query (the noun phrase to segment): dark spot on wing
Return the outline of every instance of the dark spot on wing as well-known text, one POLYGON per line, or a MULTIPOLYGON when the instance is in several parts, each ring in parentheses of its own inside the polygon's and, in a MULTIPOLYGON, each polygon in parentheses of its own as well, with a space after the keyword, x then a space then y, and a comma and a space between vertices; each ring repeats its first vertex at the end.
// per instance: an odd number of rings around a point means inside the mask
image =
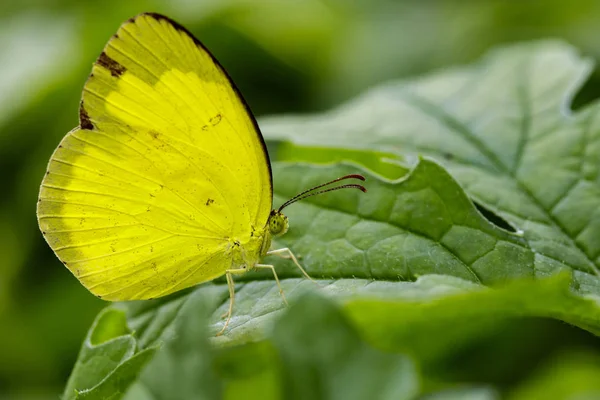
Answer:
POLYGON ((91 121, 82 101, 80 105, 79 115, 80 121, 80 128, 83 129, 88 130, 92 130, 95 128, 91 121))
POLYGON ((220 123, 222 119, 222 115, 221 114, 217 114, 217 115, 209 120, 210 124, 213 124, 211 125, 215 126, 220 123))
POLYGON ((149 132, 150 134, 154 139, 158 139, 158 137, 160 134, 160 133, 154 130, 150 130, 149 132))
POLYGON ((208 198, 205 204, 207 206, 211 205, 213 202, 214 204, 214 200, 210 198, 208 198))
POLYGON ((220 114, 216 114, 215 116, 209 119, 209 124, 204 125, 200 128, 204 131, 208 131, 211 125, 214 126, 218 125, 221 121, 222 119, 222 115, 220 114))
POLYGON ((108 69, 113 77, 117 77, 121 76, 125 71, 126 73, 126 68, 113 59, 108 56, 105 52, 102 52, 98 59, 97 58, 96 64, 108 69))

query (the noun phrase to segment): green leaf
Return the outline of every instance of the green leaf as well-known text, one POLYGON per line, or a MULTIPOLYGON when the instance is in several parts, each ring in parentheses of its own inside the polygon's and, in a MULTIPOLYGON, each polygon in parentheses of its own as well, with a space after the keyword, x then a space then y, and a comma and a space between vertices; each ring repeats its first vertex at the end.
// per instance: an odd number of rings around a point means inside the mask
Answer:
MULTIPOLYGON (((378 348, 410 354, 424 363, 431 364, 469 345, 474 339, 493 331, 503 324, 507 319, 531 317, 556 318, 600 335, 600 298, 575 294, 571 289, 572 277, 568 272, 556 276, 540 280, 523 279, 497 288, 487 288, 463 279, 441 275, 425 275, 412 282, 375 281, 368 279, 338 279, 331 281, 319 281, 320 287, 304 279, 292 278, 283 280, 283 287, 292 305, 304 292, 315 291, 337 300, 365 339, 378 348)), ((231 330, 227 336, 213 337, 212 343, 231 345, 263 340, 268 334, 272 325, 282 311, 278 292, 272 281, 251 281, 238 286, 235 311, 231 330)), ((140 336, 140 344, 154 345, 161 335, 157 330, 164 330, 173 320, 167 317, 185 297, 177 297, 171 301, 165 300, 141 313, 131 310, 129 320, 140 336)), ((218 299, 226 297, 226 288, 215 285, 204 285, 195 290, 218 299)), ((222 326, 221 307, 211 317, 214 333, 222 326)))
MULTIPOLYGON (((207 398, 224 392, 224 397, 259 389, 273 397, 291 387, 311 393, 339 393, 344 387, 360 393, 349 377, 354 362, 341 368, 339 349, 351 360, 405 371, 400 356, 383 355, 358 342, 359 336, 378 349, 409 354, 428 371, 514 318, 554 318, 600 335, 600 281, 597 276, 596 251, 600 254, 600 242, 591 240, 599 220, 596 210, 600 194, 595 173, 599 161, 593 141, 599 130, 594 128, 593 106, 571 117, 564 114, 564 106, 588 66, 566 45, 551 42, 496 51, 477 65, 414 81, 387 85, 325 115, 265 121, 263 128, 270 138, 293 140, 297 147, 278 147, 281 159, 295 162, 273 164, 276 206, 300 191, 345 174, 361 172, 366 176, 367 193, 345 190, 313 197, 284 209, 290 220, 290 232, 273 243, 274 247, 290 247, 317 284, 304 279, 292 262, 268 256, 263 262, 275 265, 285 294, 292 305, 307 292, 315 291, 334 300, 345 316, 336 314, 336 306, 320 305, 311 297, 277 321, 286 308, 269 271, 253 272, 237 277, 234 315, 223 337, 212 337, 208 346, 201 331, 202 312, 186 318, 196 297, 200 309, 208 311, 211 336, 222 328, 230 294, 223 279, 156 300, 122 304, 130 328, 136 332, 133 351, 143 352, 165 342, 160 358, 155 358, 128 395, 140 399, 204 393, 207 398), (346 163, 319 166, 328 158, 346 163), (211 363, 218 366, 214 380, 208 367, 211 363), (169 341, 176 331, 181 344, 169 341), (208 389, 205 379, 212 380, 216 386, 208 389), (339 343, 339 348, 325 349, 332 342, 339 343), (326 374, 326 365, 340 374, 326 374), (298 384, 298 378, 308 383, 303 390, 298 384), (551 71, 538 71, 552 63, 551 71), (397 164, 408 160, 410 167, 397 164)), ((92 372, 91 383, 112 382, 116 369, 100 368, 92 372)), ((469 386, 464 390, 474 396, 494 396, 494 391, 479 391, 469 386)), ((131 373, 120 382, 132 382, 131 373)))
POLYGON ((499 395, 494 389, 483 387, 460 387, 462 388, 451 389, 436 393, 422 398, 422 400, 496 400, 501 399, 499 395))
POLYGON ((600 382, 598 378, 600 374, 600 355, 586 353, 576 350, 571 353, 562 354, 556 357, 535 374, 533 378, 521 385, 506 398, 513 400, 519 400, 551 398, 556 400, 571 399, 590 400, 600 398, 600 382))
MULTIPOLYGON (((420 275, 435 273, 447 274, 486 284, 505 281, 511 278, 533 275, 533 255, 524 239, 519 235, 509 233, 486 220, 476 209, 460 187, 444 169, 428 158, 419 161, 409 175, 399 181, 386 181, 366 173, 368 193, 342 191, 310 199, 286 209, 291 227, 289 234, 281 238, 281 242, 304 257, 303 261, 308 271, 317 277, 357 277, 374 279, 411 281, 420 275), (513 267, 504 268, 508 263, 513 267)), ((275 184, 277 194, 276 204, 305 188, 341 175, 357 171, 357 167, 312 167, 307 165, 286 164, 278 166, 275 184)))
POLYGON ((584 286, 593 281, 594 288, 581 288, 598 294, 600 243, 597 239, 600 233, 600 188, 598 184, 600 149, 596 144, 600 133, 597 103, 573 115, 567 108, 572 97, 590 71, 590 61, 579 56, 576 50, 564 43, 548 41, 521 45, 494 51, 481 61, 469 67, 440 73, 414 81, 405 81, 383 85, 350 102, 322 115, 265 119, 261 125, 266 138, 289 140, 302 145, 347 146, 356 149, 385 151, 405 156, 428 155, 441 162, 473 198, 504 218, 524 234, 535 256, 534 274, 541 275, 566 268, 576 271, 576 278, 584 286))
MULTIPOLYGON (((206 291, 198 291, 188 296, 173 299, 162 309, 163 323, 159 326, 142 328, 142 337, 128 328, 124 310, 108 307, 101 312, 91 328, 65 390, 64 398, 89 399, 121 399, 127 393, 127 399, 187 399, 191 398, 204 399, 220 398, 220 388, 211 368, 212 354, 207 335, 206 315, 211 304, 210 300, 202 297, 210 293, 206 291), (150 345, 145 341, 149 332, 157 335, 150 345), (164 345, 157 356, 153 358, 155 352, 160 345, 164 345)), ((138 302, 137 305, 143 306, 145 302, 138 302)), ((159 322, 157 317, 153 323, 159 322)))
POLYGON ((211 367, 212 359, 212 352, 208 340, 208 328, 206 322, 207 309, 210 302, 203 298, 204 293, 199 291, 186 297, 184 303, 174 311, 172 322, 161 333, 161 337, 166 343, 161 350, 144 371, 140 378, 139 389, 148 394, 150 399, 158 400, 215 399, 221 398, 221 386, 211 367))
POLYGON ((107 308, 99 314, 82 346, 77 362, 66 386, 63 396, 66 399, 117 399, 121 397, 136 378, 142 368, 152 357, 156 349, 155 347, 140 349, 136 346, 136 341, 127 328, 124 312, 118 310, 107 308))
MULTIPOLYGON (((453 355, 502 326, 507 319, 530 317, 552 317, 582 326, 594 332, 600 331, 600 309, 596 298, 587 299, 570 291, 570 274, 561 275, 541 280, 524 279, 498 288, 487 288, 458 278, 436 275, 423 276, 414 282, 399 283, 364 280, 338 280, 319 290, 306 281, 296 279, 296 297, 302 292, 311 291, 338 300, 342 308, 315 296, 306 295, 293 301, 294 305, 279 320, 272 314, 263 315, 261 324, 274 327, 261 336, 274 342, 241 343, 218 350, 207 345, 203 314, 205 309, 211 309, 209 297, 215 294, 218 285, 203 285, 187 296, 170 297, 151 308, 133 310, 147 302, 134 303, 131 308, 130 322, 139 325, 139 343, 154 349, 157 343, 166 342, 158 356, 153 359, 127 396, 127 400, 171 398, 185 398, 194 392, 201 398, 217 398, 221 386, 227 398, 239 398, 239 393, 271 393, 265 398, 290 398, 291 393, 322 394, 326 398, 345 393, 340 387, 346 387, 353 393, 362 393, 353 383, 366 390, 374 385, 382 390, 386 387, 397 396, 417 393, 414 374, 406 357, 378 352, 363 343, 359 336, 378 348, 407 354, 418 360, 427 371, 439 361, 453 355), (392 373, 404 379, 392 379, 388 374, 392 373), (351 376, 363 376, 366 381, 359 381, 351 376)), ((97 379, 108 372, 110 378, 133 383, 132 375, 108 369, 86 370, 97 379)), ((271 282, 247 282, 240 294, 261 292, 271 282)), ((493 390, 463 389, 475 398, 493 398, 493 390)), ((265 304, 253 297, 256 308, 260 310, 265 304)), ((457 393, 444 391, 436 395, 443 398, 457 393)), ((222 339, 213 337, 212 342, 219 343, 222 339)), ((239 315, 249 322, 251 316, 239 315)))
POLYGON ((362 399, 371 398, 375 392, 378 399, 412 399, 419 391, 419 385, 414 365, 407 357, 379 352, 364 344, 341 312, 331 303, 315 295, 307 294, 278 321, 273 332, 273 340, 282 358, 284 388, 283 399, 362 399))
POLYGON ((365 327, 361 332, 367 341, 377 344, 379 348, 411 354, 425 363, 432 363, 468 346, 473 340, 497 329, 504 320, 517 318, 530 317, 555 318, 583 328, 600 336, 600 303, 598 298, 586 298, 576 294, 570 289, 571 279, 570 274, 566 273, 541 280, 529 280, 517 281, 495 289, 465 286, 463 282, 443 276, 424 276, 413 284, 410 292, 385 299, 352 298, 345 306, 349 316, 357 326, 365 327), (448 293, 443 297, 434 296, 444 292, 448 293), (389 318, 400 314, 402 318, 389 318))
POLYGON ((404 161, 395 154, 383 152, 335 148, 336 149, 319 147, 297 146, 290 142, 281 142, 270 147, 269 153, 272 158, 280 161, 291 162, 304 162, 320 164, 332 164, 351 160, 359 164, 376 173, 380 176, 392 180, 397 179, 407 174, 411 170, 400 163, 404 161))

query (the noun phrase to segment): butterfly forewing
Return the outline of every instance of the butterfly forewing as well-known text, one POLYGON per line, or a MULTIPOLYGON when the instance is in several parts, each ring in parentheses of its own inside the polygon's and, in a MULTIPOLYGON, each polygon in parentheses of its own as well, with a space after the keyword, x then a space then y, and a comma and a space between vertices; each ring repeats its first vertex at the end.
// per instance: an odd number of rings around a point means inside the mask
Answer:
POLYGON ((232 265, 226 251, 229 238, 250 235, 252 227, 264 228, 271 208, 272 186, 268 156, 254 118, 228 76, 209 53, 184 28, 162 16, 151 14, 143 14, 124 24, 109 42, 95 64, 84 88, 80 111, 80 126, 66 136, 51 158, 42 186, 38 206, 39 223, 47 241, 59 257, 87 288, 104 299, 121 300, 157 297, 221 275, 232 265))

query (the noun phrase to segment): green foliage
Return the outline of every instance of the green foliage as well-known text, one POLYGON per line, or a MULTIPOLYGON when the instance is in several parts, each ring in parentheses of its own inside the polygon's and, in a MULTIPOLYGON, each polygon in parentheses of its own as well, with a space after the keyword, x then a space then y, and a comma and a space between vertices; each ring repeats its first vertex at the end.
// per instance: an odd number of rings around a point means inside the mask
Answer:
MULTIPOLYGON (((600 58, 597 21, 600 17, 600 3, 594 0, 492 1, 361 1, 309 0, 300 2, 231 0, 173 1, 140 0, 91 2, 30 0, 22 2, 0 2, 0 21, 0 167, 3 172, 0 218, 0 398, 57 399, 73 367, 86 330, 105 303, 90 295, 55 258, 38 231, 34 210, 39 186, 48 158, 62 137, 77 124, 77 111, 83 83, 97 54, 122 21, 142 11, 161 11, 189 27, 224 64, 257 115, 320 110, 331 107, 377 83, 470 62, 496 44, 551 37, 562 38, 593 59, 600 58)), ((564 112, 577 88, 559 83, 558 74, 573 84, 584 82, 567 72, 565 61, 578 70, 588 64, 570 47, 558 44, 546 48, 558 57, 544 59, 531 47, 530 59, 546 60, 531 70, 508 69, 514 49, 465 69, 461 68, 431 77, 384 86, 364 95, 334 111, 306 118, 309 126, 296 119, 263 120, 272 159, 325 164, 349 159, 391 181, 408 175, 419 154, 441 165, 452 175, 489 220, 502 226, 505 219, 518 229, 534 257, 532 273, 539 277, 561 268, 574 270, 573 291, 594 296, 598 292, 595 275, 586 273, 594 254, 586 249, 586 230, 579 240, 573 230, 581 219, 588 219, 584 207, 587 195, 567 208, 558 205, 555 219, 566 228, 564 234, 549 224, 545 193, 533 192, 541 207, 531 205, 509 173, 480 173, 473 166, 490 162, 447 128, 397 104, 395 97, 404 97, 398 86, 417 86, 433 104, 464 124, 504 163, 512 154, 503 141, 526 125, 519 115, 527 110, 536 115, 536 104, 564 102, 564 112), (546 83, 563 86, 539 95, 534 102, 521 101, 546 83), (558 254, 558 262, 548 271, 536 268, 551 263, 546 257, 558 254), (323 135, 311 137, 312 126, 320 121, 323 135), (427 92, 424 84, 440 89, 437 95, 427 92), (452 94, 464 76, 468 85, 452 94), (275 141, 276 137, 292 138, 295 143, 275 141), (456 155, 470 155, 462 165, 456 155), (532 85, 517 86, 518 80, 532 85)), ((468 307, 458 300, 440 300, 438 318, 451 311, 446 325, 414 321, 424 307, 417 307, 405 325, 388 336, 407 342, 386 346, 409 355, 419 367, 425 398, 495 399, 518 393, 523 398, 556 396, 594 398, 593 376, 598 347, 593 321, 587 323, 576 316, 596 315, 588 306, 565 313, 547 293, 548 307, 517 315, 506 299, 500 302, 500 318, 494 322, 495 301, 488 300, 471 321, 468 307), (527 317, 536 314, 556 319, 527 317)), ((225 381, 224 397, 238 399, 251 390, 262 390, 263 398, 276 398, 279 366, 263 355, 271 318, 284 313, 270 275, 253 274, 237 286, 242 297, 246 296, 229 337, 219 338, 223 343, 236 337, 259 342, 228 347, 229 352, 212 363, 225 381), (253 359, 243 367, 237 360, 246 357, 253 359)), ((555 132, 528 154, 534 158, 519 172, 530 178, 549 166, 542 177, 526 181, 550 189, 566 178, 562 167, 585 160, 585 170, 592 176, 596 158, 594 105, 571 117, 549 109, 532 125, 558 120, 556 129, 565 131, 560 141, 555 132), (588 134, 583 134, 585 115, 590 117, 588 134)), ((319 292, 342 302, 375 284, 377 296, 387 290, 408 300, 403 313, 432 294, 460 294, 478 285, 441 274, 401 283, 378 279, 365 288, 362 280, 347 293, 340 289, 342 275, 310 270, 328 286, 319 292)), ((343 248, 342 232, 314 221, 316 229, 312 234, 297 230, 311 222, 301 219, 325 203, 314 203, 290 207, 292 230, 280 243, 296 247, 296 239, 310 245, 313 233, 324 240, 310 262, 324 267, 321 257, 333 257, 327 252, 343 248)), ((138 330, 134 338, 140 350, 161 342, 161 324, 170 325, 167 309, 158 314, 159 302, 127 306, 128 324, 138 330)), ((600 73, 596 69, 574 99, 575 109, 599 96, 600 73)), ((291 300, 298 297, 293 278, 298 276, 288 261, 276 262, 291 300)), ((278 203, 298 188, 277 174, 278 203)), ((351 262, 362 261, 356 268, 347 262, 342 266, 358 277, 373 260, 354 257, 351 262)), ((382 262, 397 266, 405 249, 396 249, 382 262)), ((220 283, 214 286, 214 301, 222 305, 227 296, 220 283)), ((377 336, 370 328, 358 334, 378 347, 377 336)), ((102 377, 98 373, 78 387, 92 388, 102 377)), ((128 393, 148 393, 139 379, 128 393)), ((389 225, 411 239, 415 233, 400 226, 389 225)), ((379 179, 370 176, 367 201, 379 179)), ((223 322, 211 313, 213 331, 223 322)), ((503 265, 500 272, 516 273, 510 265, 503 265)), ((301 290, 314 288, 307 282, 299 281, 301 290)), ((472 251, 463 243, 461 256, 472 251)), ((528 309, 536 305, 535 299, 527 299, 528 309)), ((176 297, 164 301, 176 305, 176 297)), ((465 297, 480 302, 482 297, 465 297)))
POLYGON ((599 198, 597 136, 595 104, 575 114, 567 113, 568 102, 590 67, 571 47, 555 41, 498 50, 473 66, 412 81, 384 85, 324 115, 274 118, 262 121, 266 138, 288 141, 270 144, 280 162, 274 164, 275 202, 280 203, 300 190, 337 176, 362 170, 367 177, 368 193, 341 191, 315 197, 287 208, 291 229, 273 245, 291 247, 316 283, 305 280, 289 260, 266 258, 275 265, 291 306, 287 310, 270 275, 264 271, 248 273, 238 279, 234 316, 223 336, 213 337, 221 329, 229 297, 223 279, 160 299, 119 304, 102 312, 91 328, 65 392, 66 397, 127 399, 270 398, 495 399, 504 394, 512 398, 591 398, 599 392, 595 379, 598 342, 594 335, 600 335, 600 283, 598 267, 600 216, 596 211, 599 198), (555 339, 543 337, 550 320, 562 321, 569 334, 555 339), (530 376, 515 376, 510 365, 517 362, 545 365, 530 376), (581 335, 589 346, 585 356, 571 350, 570 338, 581 335), (352 150, 337 148, 344 143, 352 144, 352 150), (471 368, 463 362, 478 357, 471 368))
POLYGON ((161 337, 168 341, 162 350, 144 371, 137 386, 147 394, 149 399, 161 399, 168 400, 202 398, 220 398, 222 389, 218 379, 211 366, 213 359, 207 333, 206 314, 210 298, 203 298, 204 293, 198 292, 189 296, 173 316, 173 321, 170 326, 161 332, 161 337))
POLYGON ((600 371, 600 360, 597 354, 586 354, 580 351, 575 351, 574 353, 568 354, 560 354, 549 362, 547 366, 537 373, 530 382, 525 383, 510 394, 509 399, 514 400, 524 400, 534 398, 564 398, 591 399, 600 397, 600 383, 597 378, 600 371), (577 388, 577 397, 573 396, 573 388, 577 388))
MULTIPOLYGON (((315 117, 273 118, 263 123, 267 137, 296 141, 300 143, 334 146, 338 143, 352 143, 353 147, 391 151, 405 155, 424 154, 437 158, 458 181, 468 196, 500 216, 521 232, 532 252, 533 263, 528 266, 534 276, 544 276, 566 268, 575 271, 576 284, 586 291, 597 294, 598 256, 600 244, 596 239, 600 229, 600 216, 597 211, 600 192, 597 180, 599 154, 595 145, 598 129, 593 105, 571 116, 567 109, 570 100, 590 69, 590 62, 578 56, 574 49, 560 42, 543 42, 535 44, 522 45, 492 52, 482 61, 468 68, 452 71, 415 81, 384 85, 333 111, 315 117)), ((506 274, 514 274, 518 267, 514 264, 511 269, 503 268, 506 274)), ((493 274, 499 279, 504 274, 495 268, 493 274)))
POLYGON ((135 340, 128 330, 124 314, 120 310, 106 309, 99 314, 92 327, 82 347, 77 361, 63 395, 65 399, 85 399, 118 398, 127 390, 132 380, 136 378, 139 371, 152 356, 155 348, 150 347, 142 350, 137 348, 135 340))

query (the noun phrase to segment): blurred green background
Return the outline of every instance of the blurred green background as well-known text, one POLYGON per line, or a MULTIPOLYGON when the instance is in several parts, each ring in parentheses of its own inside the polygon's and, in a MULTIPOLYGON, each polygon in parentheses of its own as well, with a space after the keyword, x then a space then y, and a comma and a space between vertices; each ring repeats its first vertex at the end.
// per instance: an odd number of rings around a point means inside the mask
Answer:
MULTIPOLYGON (((320 111, 341 103, 373 85, 394 78, 412 76, 473 61, 493 45, 543 38, 563 38, 594 59, 600 59, 600 2, 593 0, 498 1, 284 0, 173 0, 166 2, 144 0, 89 2, 73 0, 21 0, 0 3, 0 169, 3 183, 0 201, 0 398, 56 399, 71 369, 84 334, 103 302, 90 295, 55 258, 38 231, 35 212, 38 188, 51 153, 65 133, 78 123, 77 113, 81 90, 92 64, 120 23, 141 11, 163 12, 189 28, 217 57, 233 77, 256 115, 320 111)), ((584 104, 600 94, 600 75, 596 71, 575 100, 576 105, 584 104)), ((547 329, 559 336, 570 333, 563 325, 551 323, 547 329)), ((590 339, 579 332, 582 343, 590 339)))

